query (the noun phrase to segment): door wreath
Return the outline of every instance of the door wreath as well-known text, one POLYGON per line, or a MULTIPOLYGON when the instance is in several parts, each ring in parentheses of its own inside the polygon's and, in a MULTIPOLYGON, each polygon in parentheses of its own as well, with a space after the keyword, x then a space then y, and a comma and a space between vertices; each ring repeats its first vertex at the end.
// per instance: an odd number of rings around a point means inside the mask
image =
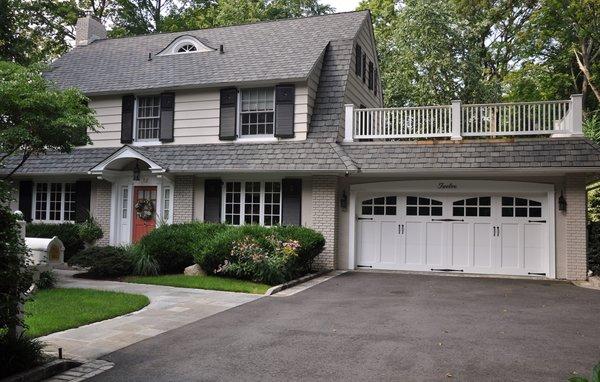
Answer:
POLYGON ((147 199, 140 199, 136 202, 135 207, 135 209, 138 217, 144 220, 149 220, 152 218, 154 211, 154 204, 151 200, 147 199))

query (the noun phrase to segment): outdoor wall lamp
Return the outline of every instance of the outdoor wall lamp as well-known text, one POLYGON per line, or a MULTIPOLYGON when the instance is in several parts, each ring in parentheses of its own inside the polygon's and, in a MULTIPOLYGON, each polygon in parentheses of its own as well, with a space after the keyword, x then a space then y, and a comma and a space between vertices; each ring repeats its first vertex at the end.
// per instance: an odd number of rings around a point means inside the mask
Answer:
POLYGON ((559 208, 560 211, 565 212, 567 209, 567 204, 566 200, 563 195, 563 193, 561 190, 561 194, 558 200, 559 208))
POLYGON ((340 198, 340 207, 345 210, 347 208, 348 202, 348 198, 345 190, 344 189, 340 198))
POLYGON ((136 159, 136 163, 134 168, 133 171, 133 181, 139 181, 140 179, 140 173, 139 160, 136 159))

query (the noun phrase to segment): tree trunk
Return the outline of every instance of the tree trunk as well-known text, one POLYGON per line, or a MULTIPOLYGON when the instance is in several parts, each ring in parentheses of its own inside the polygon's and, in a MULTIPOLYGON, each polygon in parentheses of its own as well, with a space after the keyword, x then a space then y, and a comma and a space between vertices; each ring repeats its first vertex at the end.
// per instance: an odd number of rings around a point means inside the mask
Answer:
POLYGON ((584 76, 585 80, 594 94, 599 103, 600 101, 600 91, 592 82, 590 70, 590 65, 589 58, 585 44, 584 42, 581 47, 583 51, 579 52, 574 49, 575 54, 579 68, 584 76))

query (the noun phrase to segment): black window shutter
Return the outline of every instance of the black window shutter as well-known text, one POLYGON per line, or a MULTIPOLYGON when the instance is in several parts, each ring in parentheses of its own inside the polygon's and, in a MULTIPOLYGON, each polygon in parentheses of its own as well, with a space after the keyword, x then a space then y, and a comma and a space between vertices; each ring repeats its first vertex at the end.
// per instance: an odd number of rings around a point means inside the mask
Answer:
POLYGON ((363 53, 362 60, 362 75, 363 83, 366 82, 366 75, 367 65, 366 61, 367 61, 366 57, 366 53, 363 53))
POLYGON ((206 179, 204 187, 204 221, 209 222, 221 222, 221 212, 222 190, 222 181, 219 179, 206 179))
POLYGON ((23 213, 25 221, 30 222, 32 219, 32 204, 33 182, 31 181, 19 181, 19 210, 23 213))
POLYGON ((236 137, 237 105, 237 89, 233 88, 226 89, 221 89, 220 94, 220 109, 219 132, 219 136, 220 140, 234 140, 236 137))
POLYGON ((162 93, 160 101, 160 138, 159 136, 161 142, 174 142, 174 117, 175 93, 162 93))
POLYGON ((368 87, 371 91, 373 89, 374 79, 374 67, 372 62, 370 61, 369 60, 368 69, 368 87))
POLYGON ((362 60, 362 50, 361 46, 357 44, 355 50, 355 74, 360 77, 362 73, 362 64, 361 66, 362 60))
POLYGON ((282 225, 301 225, 301 205, 302 183, 302 179, 282 179, 282 225))
POLYGON ((377 69, 374 69, 374 86, 373 84, 374 95, 377 96, 378 94, 378 81, 379 83, 378 73, 377 69))
POLYGON ((134 142, 133 141, 134 111, 135 97, 132 95, 126 95, 122 97, 122 107, 121 130, 121 143, 125 144, 134 142))
POLYGON ((90 209, 91 187, 91 181, 76 181, 75 186, 75 221, 79 223, 85 221, 89 217, 90 209))
POLYGON ((277 85, 275 92, 275 136, 282 138, 290 138, 294 137, 294 117, 295 95, 295 86, 293 85, 277 85))

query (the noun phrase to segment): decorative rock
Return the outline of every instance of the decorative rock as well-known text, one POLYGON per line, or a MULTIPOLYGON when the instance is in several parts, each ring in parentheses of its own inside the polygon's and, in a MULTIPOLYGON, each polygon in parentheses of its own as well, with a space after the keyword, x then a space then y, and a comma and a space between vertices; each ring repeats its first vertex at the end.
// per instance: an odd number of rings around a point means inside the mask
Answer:
POLYGON ((588 282, 594 287, 600 289, 600 276, 592 276, 594 277, 589 277, 588 282))
POLYGON ((206 274, 200 267, 197 263, 193 265, 189 266, 184 269, 184 275, 191 276, 205 276, 206 274))

